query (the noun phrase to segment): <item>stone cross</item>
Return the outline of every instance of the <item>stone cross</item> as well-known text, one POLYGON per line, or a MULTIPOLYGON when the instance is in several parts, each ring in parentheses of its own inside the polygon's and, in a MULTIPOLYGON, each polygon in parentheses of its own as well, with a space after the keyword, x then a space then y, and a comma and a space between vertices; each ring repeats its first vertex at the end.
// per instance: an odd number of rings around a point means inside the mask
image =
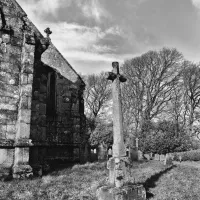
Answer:
POLYGON ((121 187, 126 183, 127 179, 127 171, 126 167, 128 160, 126 156, 126 150, 124 142, 123 131, 122 109, 121 100, 121 93, 120 82, 125 82, 126 78, 122 75, 120 75, 119 70, 119 63, 117 62, 113 62, 112 65, 113 69, 111 73, 109 71, 107 79, 112 81, 112 85, 113 107, 113 156, 114 157, 110 158, 107 165, 109 170, 109 180, 110 184, 115 186, 117 187, 121 187))
POLYGON ((52 33, 52 32, 49 27, 47 28, 43 31, 47 34, 47 38, 49 38, 49 37, 52 33))
POLYGON ((126 80, 126 78, 122 75, 120 75, 119 70, 119 64, 118 62, 114 62, 112 63, 113 71, 111 72, 109 72, 107 79, 112 81, 112 87, 113 107, 113 137, 114 141, 113 146, 113 157, 119 157, 126 156, 126 151, 124 142, 123 131, 122 111, 121 100, 121 93, 120 82, 125 82, 126 80))

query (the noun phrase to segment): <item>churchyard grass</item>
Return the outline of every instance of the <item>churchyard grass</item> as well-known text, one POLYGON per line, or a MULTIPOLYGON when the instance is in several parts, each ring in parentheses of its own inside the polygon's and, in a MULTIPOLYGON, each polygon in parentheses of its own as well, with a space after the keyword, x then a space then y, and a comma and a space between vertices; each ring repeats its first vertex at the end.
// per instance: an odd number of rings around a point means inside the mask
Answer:
POLYGON ((150 195, 153 196, 150 200, 199 200, 200 198, 200 192, 199 194, 200 186, 200 169, 198 168, 193 167, 189 166, 182 166, 177 165, 177 167, 175 167, 160 177, 155 184, 155 185, 150 188, 149 189, 150 195))
MULTIPOLYGON (((75 165, 74 167, 55 171, 40 178, 34 178, 31 180, 22 180, 0 181, 0 200, 65 200, 76 200, 80 199, 84 196, 91 197, 89 198, 95 200, 95 192, 98 187, 104 185, 108 176, 108 171, 106 168, 106 162, 102 163, 88 163, 84 165, 75 165)), ((180 166, 164 166, 162 162, 154 161, 134 163, 131 169, 131 175, 130 182, 143 183, 147 190, 147 195, 150 200, 173 200, 177 199, 186 200, 200 199, 200 195, 198 191, 200 190, 200 170, 196 168, 180 166)))

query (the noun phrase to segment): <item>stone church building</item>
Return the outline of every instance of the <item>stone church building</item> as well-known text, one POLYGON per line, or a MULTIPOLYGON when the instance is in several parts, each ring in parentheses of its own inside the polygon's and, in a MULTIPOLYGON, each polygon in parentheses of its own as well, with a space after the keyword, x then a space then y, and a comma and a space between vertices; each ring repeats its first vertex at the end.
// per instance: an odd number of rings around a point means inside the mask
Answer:
POLYGON ((27 17, 26 13, 22 9, 15 0, 0 0, 0 100, 0 174, 7 174, 11 173, 15 178, 25 177, 30 175, 35 172, 41 174, 45 167, 54 162, 64 161, 65 162, 84 162, 85 156, 85 145, 86 139, 84 133, 85 122, 83 93, 85 85, 81 78, 51 42, 50 36, 51 31, 48 27, 45 31, 46 38, 43 36, 27 17))

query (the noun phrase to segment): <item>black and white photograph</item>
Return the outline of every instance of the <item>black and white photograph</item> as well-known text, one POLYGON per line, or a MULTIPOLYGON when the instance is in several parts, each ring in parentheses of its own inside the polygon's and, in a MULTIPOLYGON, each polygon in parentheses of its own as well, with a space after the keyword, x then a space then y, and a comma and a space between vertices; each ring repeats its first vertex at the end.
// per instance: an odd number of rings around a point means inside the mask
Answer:
POLYGON ((0 200, 200 200, 200 37, 200 0, 0 0, 0 200))

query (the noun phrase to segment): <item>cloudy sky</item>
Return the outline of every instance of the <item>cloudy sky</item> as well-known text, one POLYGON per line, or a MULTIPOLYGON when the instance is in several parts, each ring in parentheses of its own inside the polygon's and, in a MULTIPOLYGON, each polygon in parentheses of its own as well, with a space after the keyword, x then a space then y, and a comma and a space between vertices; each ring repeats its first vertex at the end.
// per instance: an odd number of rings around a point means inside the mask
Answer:
POLYGON ((81 72, 82 74, 95 73, 102 71, 107 71, 111 70, 111 61, 118 61, 122 64, 124 60, 140 55, 145 52, 152 49, 159 49, 163 47, 175 47, 188 59, 195 62, 200 61, 200 0, 16 0, 26 12, 29 18, 39 29, 42 33, 46 27, 50 27, 53 32, 51 36, 53 43, 69 62, 77 72, 81 72))

